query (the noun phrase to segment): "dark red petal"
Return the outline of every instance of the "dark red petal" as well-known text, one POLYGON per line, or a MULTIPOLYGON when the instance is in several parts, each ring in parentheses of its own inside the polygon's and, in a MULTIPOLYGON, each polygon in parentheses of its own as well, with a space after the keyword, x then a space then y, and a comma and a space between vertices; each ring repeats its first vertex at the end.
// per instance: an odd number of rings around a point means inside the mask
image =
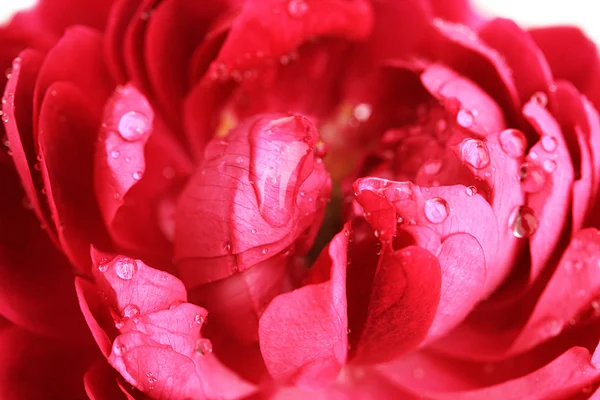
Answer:
POLYGON ((179 117, 182 101, 189 87, 187 70, 193 53, 205 37, 210 26, 219 14, 223 12, 226 6, 223 1, 199 2, 190 2, 186 0, 171 0, 160 3, 153 12, 149 21, 144 44, 149 81, 164 117, 170 122, 180 124, 179 117))
POLYGON ((40 399, 53 398, 78 399, 85 398, 85 393, 83 385, 83 376, 90 362, 97 357, 97 351, 91 348, 79 347, 64 341, 58 341, 42 336, 37 336, 14 325, 0 328, 0 399, 40 399))
POLYGON ((37 75, 43 60, 43 54, 33 50, 24 50, 13 65, 11 75, 7 83, 4 95, 2 108, 4 125, 15 165, 28 198, 37 216, 49 228, 48 232, 53 241, 57 241, 55 228, 51 221, 50 211, 44 199, 42 188, 41 177, 34 171, 39 168, 37 157, 38 144, 34 139, 32 111, 32 99, 37 75))
POLYGON ((597 108, 600 106, 600 61, 595 43, 591 40, 577 27, 565 26, 530 29, 530 33, 533 39, 542 51, 547 59, 555 79, 569 81, 581 92, 588 97, 597 108))
POLYGON ((349 226, 345 226, 344 231, 335 236, 311 269, 308 279, 308 285, 289 293, 280 295, 273 300, 261 317, 259 327, 260 346, 267 368, 272 376, 278 381, 291 382, 302 388, 317 389, 329 386, 335 379, 345 363, 347 354, 347 311, 345 287, 349 226))
POLYGON ((110 244, 101 218, 93 188, 93 156, 97 130, 99 123, 95 114, 86 107, 86 96, 81 90, 66 82, 60 82, 50 86, 41 108, 39 125, 40 163, 49 204, 63 249, 73 264, 81 271, 88 271, 90 266, 89 257, 89 245, 93 244, 102 248, 108 248, 110 244))
POLYGON ((363 0, 344 1, 340 0, 250 0, 245 3, 240 14, 234 22, 216 61, 211 65, 211 72, 219 76, 218 71, 246 70, 261 64, 265 61, 289 53, 309 38, 322 35, 346 37, 350 39, 364 39, 370 32, 373 22, 370 3, 363 0))
POLYGON ((543 191, 529 195, 526 204, 535 211, 539 224, 536 232, 530 239, 531 262, 530 281, 534 281, 541 272, 550 258, 565 226, 569 212, 569 208, 574 175, 572 163, 564 137, 561 130, 553 116, 541 105, 536 100, 532 100, 524 106, 523 113, 542 138, 530 151, 528 157, 548 171, 546 184, 543 191), (544 139, 548 136, 553 137, 556 143, 555 148, 551 153, 545 150, 544 139))
POLYGON ((489 45, 501 54, 512 71, 512 76, 522 105, 526 103, 534 93, 541 91, 546 92, 552 82, 552 74, 549 66, 544 56, 528 33, 519 28, 512 20, 504 19, 495 19, 482 26, 479 32, 480 37, 489 45))
POLYGON ((478 25, 481 21, 481 17, 477 15, 472 6, 471 2, 467 0, 457 0, 453 1, 439 0, 429 0, 436 16, 451 21, 466 24, 464 25, 471 26, 478 25))
POLYGON ((107 362, 103 358, 93 363, 84 375, 84 384, 86 393, 90 400, 122 400, 127 398, 123 392, 120 389, 117 383, 117 374, 107 362))
POLYGON ((410 246, 391 254, 385 254, 381 257, 373 285, 367 318, 355 355, 357 363, 377 363, 391 360, 416 347, 425 337, 435 316, 440 297, 441 273, 438 261, 431 253, 419 247, 410 246))
POLYGON ((101 294, 93 284, 82 278, 77 277, 75 280, 75 286, 81 311, 85 319, 89 329, 103 355, 107 358, 111 350, 111 340, 109 336, 114 336, 116 333, 112 316, 104 303, 106 300, 106 293, 101 294))
POLYGON ((128 26, 139 4, 139 0, 116 0, 110 12, 109 18, 107 22, 104 51, 107 61, 107 65, 114 79, 120 84, 124 84, 129 80, 124 60, 123 47, 124 37, 128 26))
POLYGON ((0 274, 0 315, 16 324, 39 334, 54 337, 62 337, 65 331, 70 332, 70 340, 74 342, 89 341, 89 335, 82 323, 73 286, 72 269, 65 257, 53 245, 48 237, 47 232, 40 228, 40 223, 33 212, 27 208, 27 199, 20 186, 19 178, 9 160, 4 160, 0 156, 0 181, 2 185, 0 192, 0 274))
POLYGON ((79 26, 69 28, 61 39, 48 53, 40 69, 35 88, 33 103, 34 135, 39 135, 38 122, 43 100, 44 100, 48 89, 53 83, 61 81, 70 83, 86 94, 83 103, 99 118, 102 109, 106 100, 114 88, 114 83, 108 72, 104 62, 102 48, 102 36, 97 32, 91 29, 79 26))

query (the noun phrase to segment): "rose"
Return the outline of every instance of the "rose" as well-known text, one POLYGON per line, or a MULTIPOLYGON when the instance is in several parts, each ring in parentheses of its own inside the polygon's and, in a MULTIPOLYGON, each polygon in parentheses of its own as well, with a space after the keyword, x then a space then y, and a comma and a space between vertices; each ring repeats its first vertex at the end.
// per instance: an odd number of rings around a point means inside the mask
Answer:
MULTIPOLYGON (((36 214, 49 226, 48 232, 83 277, 76 280, 80 305, 100 349, 124 379, 152 397, 238 397, 258 389, 234 373, 254 382, 264 381, 261 358, 277 384, 321 389, 317 397, 339 394, 393 396, 408 392, 430 397, 479 396, 563 396, 593 386, 597 375, 580 344, 595 348, 597 333, 577 334, 596 320, 572 320, 575 327, 557 336, 561 322, 589 304, 594 289, 593 268, 595 231, 581 230, 557 267, 570 233, 588 225, 596 189, 592 143, 597 125, 594 108, 566 84, 554 83, 529 37, 507 21, 492 21, 479 30, 483 42, 465 28, 433 20, 429 3, 342 3, 246 3, 235 16, 227 4, 185 8, 186 2, 166 1, 154 9, 124 2, 114 5, 107 33, 109 74, 95 32, 73 28, 44 56, 26 51, 15 64, 6 90, 5 121, 15 164, 36 214), (365 177, 354 183, 356 202, 348 203, 350 223, 334 238, 312 268, 303 287, 268 301, 282 289, 298 285, 284 270, 293 271, 312 241, 328 191, 327 176, 318 162, 322 149, 311 121, 315 121, 331 152, 324 160, 337 181, 370 175, 415 182, 411 184, 365 177), (524 244, 513 236, 530 236, 532 283, 523 284, 525 310, 522 320, 508 315, 509 328, 492 324, 480 315, 500 317, 507 302, 496 289, 516 265, 506 287, 515 290, 523 269, 514 261, 524 244), (525 107, 525 117, 546 135, 524 166, 520 133, 501 129, 517 126, 536 139, 520 114, 520 103, 533 95, 534 101, 525 107), (350 39, 369 37, 364 45, 333 39, 299 45, 312 35, 338 35, 350 39), (567 294, 564 282, 578 285, 579 300, 568 307, 556 307, 567 294), (189 39, 174 57, 166 36, 189 39), (129 255, 181 276, 190 293, 190 304, 180 280, 129 255), (66 58, 86 62, 87 80, 66 58), (90 243, 123 256, 92 251, 93 269, 88 255, 90 243), (503 36, 516 37, 523 48, 506 48, 503 36), (566 218, 571 187, 576 195, 571 219, 566 218), (491 48, 497 48, 512 68, 511 76, 491 48), (312 90, 303 85, 307 76, 322 83, 312 90), (366 144, 370 151, 355 174, 348 171, 365 155, 366 144), (200 333, 207 311, 192 302, 208 308, 210 324, 200 333), (179 192, 195 165, 195 171, 181 197, 179 192), (144 39, 155 44, 140 55, 144 39), (399 45, 390 37, 413 38, 399 45), (180 73, 191 57, 190 74, 180 73), (559 120, 566 141, 551 119, 559 120), (174 239, 176 269, 170 258, 174 239), (183 77, 199 82, 190 89, 183 77), (304 114, 266 114, 291 110, 304 114), (336 74, 336 65, 344 65, 344 74, 336 74), (214 204, 221 197, 228 209, 214 204), (284 131, 267 132, 273 124, 284 131), (586 376, 563 374, 569 369, 586 376), (376 20, 370 33, 371 10, 376 20), (37 173, 35 155, 42 156, 37 173), (546 158, 531 160, 534 152, 546 158), (42 200, 45 187, 49 207, 42 200)), ((10 321, 45 334, 47 329, 21 299, 2 312, 10 321)), ((107 396, 111 372, 98 363, 86 373, 86 390, 93 397, 107 396)), ((595 74, 575 76, 559 61, 550 63, 556 75, 572 81, 594 99, 595 74)), ((554 56, 544 43, 555 34, 573 46, 589 44, 569 29, 532 33, 551 61, 554 56)), ((432 4, 442 16, 474 24, 480 22, 462 4, 432 4)), ((28 18, 42 22, 40 30, 70 25, 51 15, 43 2, 40 14, 22 15, 9 30, 28 18)), ((30 218, 7 197, 11 226, 30 218)), ((103 27, 101 14, 72 8, 76 17, 103 27)), ((22 241, 38 242, 39 233, 25 231, 22 241)), ((306 395, 292 388, 281 388, 279 396, 306 395)), ((11 282, 20 282, 12 261, 7 270, 11 282)), ((59 308, 62 291, 48 295, 59 308)), ((45 271, 60 283, 66 280, 46 267, 45 271)), ((590 47, 576 52, 596 58, 590 47)), ((15 244, 8 244, 12 252, 24 254, 15 244)))

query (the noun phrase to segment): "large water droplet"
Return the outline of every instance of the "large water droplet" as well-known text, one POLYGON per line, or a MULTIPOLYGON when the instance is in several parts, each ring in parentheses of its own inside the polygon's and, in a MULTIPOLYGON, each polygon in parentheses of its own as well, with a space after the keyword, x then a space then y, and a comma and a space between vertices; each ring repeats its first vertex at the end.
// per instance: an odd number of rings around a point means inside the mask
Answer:
POLYGON ((546 182, 547 176, 543 169, 536 164, 532 163, 525 163, 521 165, 519 172, 519 177, 521 184, 523 190, 528 193, 537 193, 541 191, 544 187, 546 182))
POLYGON ((481 169, 487 167, 490 162, 490 158, 489 151, 486 144, 480 140, 474 139, 467 139, 462 142, 461 146, 462 156, 464 161, 470 165, 477 169, 481 169))
POLYGON ((447 203, 444 199, 437 197, 430 199, 426 201, 424 209, 425 215, 428 220, 433 223, 440 223, 444 221, 447 217, 449 212, 447 203))
POLYGON ((287 8, 288 12, 292 17, 296 18, 300 18, 304 16, 308 11, 308 4, 304 1, 306 0, 290 0, 288 3, 287 8))
POLYGON ((356 105, 353 110, 353 115, 358 121, 363 122, 367 121, 370 117, 372 113, 372 108, 369 104, 361 103, 357 105, 356 105))
POLYGON ((138 268, 137 262, 135 260, 128 257, 124 257, 116 261, 115 265, 116 273, 121 279, 128 280, 132 279, 137 272, 138 268))
POLYGON ((515 237, 520 238, 529 238, 535 233, 539 225, 539 222, 536 214, 534 210, 527 206, 520 206, 515 208, 509 217, 509 228, 515 237))
POLYGON ((203 355, 207 355, 213 352, 213 347, 212 343, 209 339, 205 338, 201 338, 197 340, 196 345, 196 349, 199 354, 203 355))
POLYGON ((500 145, 503 150, 509 157, 516 158, 523 156, 527 146, 527 141, 524 133, 519 130, 515 129, 506 129, 500 133, 499 137, 500 145))
POLYGON ((133 304, 129 304, 124 307, 123 312, 123 316, 127 318, 133 318, 139 316, 140 312, 140 311, 139 307, 133 304))
POLYGON ((144 115, 135 111, 130 111, 123 115, 119 121, 118 130, 121 136, 128 141, 137 141, 147 136, 150 132, 151 128, 151 124, 148 118, 144 115))
POLYGON ((466 109, 462 109, 458 112, 457 117, 457 123, 461 126, 465 128, 469 128, 473 125, 474 121, 474 117, 471 111, 470 111, 466 109))
POLYGON ((545 160, 543 163, 543 167, 545 171, 549 173, 553 173, 556 170, 557 166, 556 162, 552 160, 545 160))
POLYGON ((542 137, 541 142, 543 149, 548 152, 551 153, 555 151, 557 147, 558 143, 556 138, 552 136, 547 135, 542 137))

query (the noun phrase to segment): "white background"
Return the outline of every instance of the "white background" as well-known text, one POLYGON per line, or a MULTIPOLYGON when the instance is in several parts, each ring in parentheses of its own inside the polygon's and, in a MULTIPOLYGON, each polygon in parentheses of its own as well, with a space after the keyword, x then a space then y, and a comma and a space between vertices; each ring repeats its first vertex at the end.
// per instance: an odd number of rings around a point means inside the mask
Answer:
MULTIPOLYGON (((534 26, 554 24, 567 24, 580 26, 598 43, 600 43, 600 13, 596 10, 600 10, 600 1, 596 0, 471 0, 479 10, 487 15, 495 15, 507 17, 515 20, 525 26, 534 26)), ((36 0, 0 0, 0 22, 6 21, 15 10, 32 6, 36 0)), ((82 2, 96 0, 81 0, 82 2)))

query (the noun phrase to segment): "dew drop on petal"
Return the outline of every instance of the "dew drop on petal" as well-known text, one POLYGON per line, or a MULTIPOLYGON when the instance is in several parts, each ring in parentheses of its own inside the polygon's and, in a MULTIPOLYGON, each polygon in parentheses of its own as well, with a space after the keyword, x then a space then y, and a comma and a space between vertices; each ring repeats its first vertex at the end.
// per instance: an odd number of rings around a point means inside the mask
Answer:
POLYGON ((115 265, 116 273, 121 279, 128 280, 132 279, 137 272, 138 268, 137 262, 133 259, 128 257, 124 257, 116 261, 115 265))
POLYGON ((142 178, 143 174, 141 171, 137 171, 133 172, 132 176, 134 180, 140 180, 142 178))
POLYGON ((437 197, 430 199, 426 201, 424 209, 425 215, 428 220, 433 223, 440 223, 444 221, 447 217, 449 212, 447 203, 444 199, 437 197))
POLYGON ((269 250, 266 248, 264 248, 261 250, 261 254, 265 255, 267 254, 269 250))
POLYGON ((223 250, 228 253, 231 252, 232 246, 231 242, 229 241, 227 241, 223 243, 223 250))
POLYGON ((533 94, 532 99, 534 101, 539 105, 542 107, 546 107, 547 103, 548 103, 548 99, 547 95, 543 92, 537 92, 533 94))
POLYGON ((359 103, 361 104, 356 105, 353 110, 353 115, 358 121, 363 122, 367 121, 370 117, 372 113, 372 108, 369 104, 363 103, 359 103))
POLYGON ((480 140, 474 139, 466 139, 461 143, 461 147, 462 157, 464 161, 473 167, 477 169, 481 169, 487 167, 490 162, 490 158, 489 151, 486 144, 480 140))
POLYGON ((544 187, 547 179, 547 176, 543 169, 536 164, 526 162, 521 165, 519 172, 519 177, 522 189, 528 193, 537 193, 541 191, 544 187))
POLYGON ((457 123, 461 126, 465 128, 469 128, 473 125, 474 119, 472 112, 466 109, 460 109, 457 115, 457 123))
POLYGON ((124 324, 124 322, 120 319, 116 319, 115 321, 115 325, 114 325, 116 329, 120 329, 119 330, 123 328, 124 324))
POLYGON ((252 228, 251 231, 252 234, 256 234, 258 232, 256 228, 252 228))
POLYGON ((125 346, 121 344, 118 340, 115 340, 113 343, 113 348, 112 346, 113 352, 114 354, 119 357, 124 355, 126 351, 126 350, 125 346))
POLYGON ((151 372, 150 372, 146 372, 146 378, 148 382, 152 387, 158 380, 151 372))
POLYGON ((287 6, 287 10, 290 16, 296 18, 300 18, 304 16, 308 11, 308 4, 304 1, 306 0, 290 0, 287 6))
POLYGON ((515 129, 506 129, 500 133, 499 137, 499 141, 502 149, 509 157, 516 158, 523 156, 527 146, 527 141, 524 133, 519 130, 515 129))
POLYGON ((205 338, 201 338, 197 340, 196 345, 196 349, 199 354, 203 355, 207 355, 213 352, 213 347, 212 343, 209 339, 205 338))
POLYGON ((477 194, 477 188, 474 186, 469 186, 467 187, 466 188, 466 192, 468 196, 475 196, 473 195, 477 194))
POLYGON ((133 318, 139 316, 140 312, 140 311, 139 307, 133 304, 129 304, 124 307, 123 312, 123 316, 127 318, 133 318))
POLYGON ((542 137, 541 142, 542 148, 546 151, 550 153, 554 152, 556 150, 557 146, 557 140, 556 138, 552 136, 547 135, 542 137))
POLYGON ((556 169, 557 165, 555 161, 551 160, 545 160, 543 163, 543 168, 546 172, 551 173, 553 173, 556 169))
POLYGON ((515 208, 509 217, 509 228, 515 237, 520 238, 529 238, 535 233, 539 225, 539 220, 534 210, 527 206, 520 206, 515 208))
POLYGON ((110 154, 111 158, 116 159, 118 159, 120 156, 120 152, 117 150, 112 150, 110 154))
POLYGON ((144 115, 135 111, 131 111, 124 114, 121 118, 118 125, 118 131, 123 138, 128 141, 136 141, 146 137, 149 133, 151 128, 151 124, 148 118, 144 115))
POLYGON ((97 267, 97 268, 99 272, 104 273, 108 270, 108 260, 106 259, 102 259, 99 263, 97 267))

